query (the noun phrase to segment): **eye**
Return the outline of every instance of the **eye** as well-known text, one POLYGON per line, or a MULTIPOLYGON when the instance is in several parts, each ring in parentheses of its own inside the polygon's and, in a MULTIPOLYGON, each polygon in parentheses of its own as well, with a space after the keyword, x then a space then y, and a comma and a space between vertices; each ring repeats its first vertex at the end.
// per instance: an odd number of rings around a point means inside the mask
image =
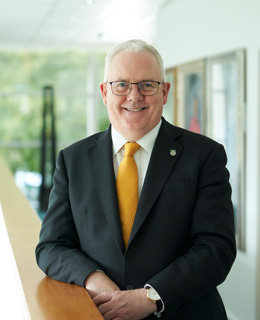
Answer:
POLYGON ((115 89, 119 92, 127 92, 125 91, 129 90, 129 84, 126 82, 116 82, 115 85, 115 89))
POLYGON ((127 86, 128 85, 124 82, 119 82, 117 86, 121 88, 123 88, 127 86))
POLYGON ((143 82, 142 85, 143 87, 148 88, 153 87, 153 84, 150 82, 143 82))
POLYGON ((141 82, 140 84, 140 88, 141 90, 145 90, 146 92, 150 92, 156 89, 157 89, 157 83, 153 81, 144 81, 146 82, 141 82))

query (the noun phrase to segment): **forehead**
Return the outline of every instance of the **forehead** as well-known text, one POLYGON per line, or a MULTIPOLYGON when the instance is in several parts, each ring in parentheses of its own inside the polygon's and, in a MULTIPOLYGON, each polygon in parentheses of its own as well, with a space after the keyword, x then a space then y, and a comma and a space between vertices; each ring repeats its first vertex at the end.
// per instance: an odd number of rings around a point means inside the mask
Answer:
POLYGON ((108 75, 109 81, 122 80, 136 82, 144 80, 154 80, 161 81, 161 73, 159 64, 155 56, 151 53, 147 51, 139 52, 121 51, 113 58, 110 64, 108 75))

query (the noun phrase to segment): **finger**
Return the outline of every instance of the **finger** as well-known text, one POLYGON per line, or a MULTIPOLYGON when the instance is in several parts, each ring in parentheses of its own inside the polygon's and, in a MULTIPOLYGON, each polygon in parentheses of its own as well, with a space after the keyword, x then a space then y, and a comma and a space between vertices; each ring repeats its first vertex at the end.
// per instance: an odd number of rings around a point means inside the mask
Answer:
POLYGON ((108 302, 109 303, 104 303, 98 306, 98 309, 100 313, 104 316, 107 313, 111 314, 112 310, 113 312, 112 308, 113 309, 110 303, 108 302))
POLYGON ((93 298, 93 303, 94 301, 95 305, 102 305, 102 304, 107 302, 111 300, 112 296, 112 293, 108 292, 104 293, 102 293, 93 298))
POLYGON ((105 320, 113 320, 118 319, 118 320, 121 318, 118 318, 118 316, 115 312, 114 310, 111 310, 103 314, 102 315, 105 320))

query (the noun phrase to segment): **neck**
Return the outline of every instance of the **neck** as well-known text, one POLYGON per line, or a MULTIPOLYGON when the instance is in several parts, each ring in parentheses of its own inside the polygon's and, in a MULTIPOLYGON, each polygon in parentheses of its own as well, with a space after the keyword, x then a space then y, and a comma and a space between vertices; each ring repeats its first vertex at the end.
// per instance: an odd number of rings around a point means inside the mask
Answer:
POLYGON ((155 130, 156 130, 156 137, 157 135, 162 122, 162 120, 160 120, 158 124, 148 132, 144 131, 136 131, 126 130, 128 131, 121 130, 112 124, 113 130, 114 130, 123 138, 127 141, 130 142, 134 142, 138 141, 147 135, 151 132, 155 130), (156 128, 158 129, 155 129, 156 128))

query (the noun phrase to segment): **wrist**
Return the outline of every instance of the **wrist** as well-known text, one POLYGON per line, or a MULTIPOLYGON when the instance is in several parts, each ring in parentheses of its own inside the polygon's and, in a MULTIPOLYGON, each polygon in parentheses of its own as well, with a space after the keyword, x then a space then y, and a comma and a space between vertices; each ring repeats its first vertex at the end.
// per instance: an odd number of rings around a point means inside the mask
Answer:
POLYGON ((92 280, 93 277, 94 279, 95 275, 95 274, 99 272, 104 273, 103 271, 99 270, 95 270, 90 273, 88 275, 84 281, 84 284, 83 284, 85 288, 86 290, 87 288, 88 283, 92 280))
POLYGON ((141 293, 142 291, 143 302, 144 300, 144 305, 146 309, 149 313, 149 314, 153 314, 153 313, 157 312, 157 308, 156 304, 152 302, 152 301, 147 298, 147 290, 145 289, 140 289, 141 293))
POLYGON ((161 317, 161 314, 164 310, 164 304, 160 296, 156 290, 151 286, 148 284, 146 284, 144 288, 146 289, 146 291, 147 299, 151 301, 156 307, 156 311, 154 313, 158 318, 161 317))

